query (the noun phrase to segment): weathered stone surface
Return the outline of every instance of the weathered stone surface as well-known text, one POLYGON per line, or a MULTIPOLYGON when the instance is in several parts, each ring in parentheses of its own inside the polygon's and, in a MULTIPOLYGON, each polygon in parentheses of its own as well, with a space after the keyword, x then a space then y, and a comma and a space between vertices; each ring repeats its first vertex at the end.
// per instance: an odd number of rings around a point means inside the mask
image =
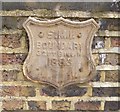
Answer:
POLYGON ((67 19, 65 19, 61 17, 55 20, 41 21, 37 19, 29 17, 25 22, 23 26, 26 30, 28 34, 29 40, 29 44, 30 46, 28 55, 23 65, 23 71, 25 75, 28 79, 30 79, 35 82, 46 84, 48 84, 60 90, 67 86, 77 83, 83 83, 91 79, 94 74, 96 70, 95 69, 94 62, 92 58, 90 47, 95 33, 99 27, 99 25, 92 19, 82 22, 71 21, 67 19))
POLYGON ((119 88, 117 87, 103 87, 105 88, 102 87, 100 88, 93 88, 93 96, 98 96, 103 97, 107 96, 105 97, 110 96, 108 97, 113 96, 119 96, 120 95, 119 88))
MULTIPOLYGON (((50 10, 54 11, 52 12, 59 10, 65 10, 70 11, 72 10, 77 11, 81 10, 79 11, 83 11, 92 12, 95 16, 95 14, 98 15, 99 15, 98 12, 100 12, 104 13, 106 11, 110 12, 111 11, 113 12, 118 11, 120 10, 119 7, 119 2, 115 1, 111 2, 111 1, 109 2, 105 2, 104 4, 104 0, 99 0, 102 2, 76 2, 72 1, 74 2, 68 2, 67 0, 63 0, 65 1, 63 2, 58 3, 58 0, 56 0, 56 3, 55 1, 51 3, 49 2, 40 2, 34 1, 34 3, 32 2, 15 2, 11 3, 9 2, 5 2, 2 7, 3 10, 17 10, 15 11, 19 13, 18 10, 19 8, 19 10, 23 10, 23 12, 26 11, 37 9, 45 9, 49 11, 50 10)), ((44 14, 44 11, 43 12, 44 14)))
POLYGON ((46 110, 46 102, 42 101, 28 101, 29 110, 40 110, 38 111, 46 110))
MULTIPOLYGON (((97 18, 116 18, 118 19, 120 17, 118 12, 116 12, 112 13, 114 12, 103 12, 103 11, 92 13, 91 10, 90 11, 86 10, 89 11, 87 13, 85 8, 85 11, 79 11, 80 7, 79 5, 78 8, 79 6, 78 10, 71 10, 73 11, 69 10, 65 10, 67 9, 58 11, 53 10, 51 11, 52 10, 40 9, 36 10, 32 9, 32 11, 30 10, 31 11, 22 10, 6 11, 1 11, 0 14, 2 16, 9 16, 7 15, 11 16, 15 16, 13 17, 20 16, 25 16, 23 17, 28 16, 26 17, 30 16, 45 17, 49 17, 47 18, 54 17, 60 17, 61 14, 63 18, 64 17, 71 17, 71 18, 75 17, 82 18, 80 17, 85 18, 94 18, 92 17, 97 18)), ((95 6, 92 2, 91 2, 94 8, 95 6)), ((93 8, 93 9, 95 12, 96 10, 93 8)), ((110 11, 111 11, 111 7, 110 6, 110 11)), ((103 6, 105 4, 102 4, 102 5, 103 6)), ((112 8, 115 10, 117 9, 112 8)), ((69 3, 67 2, 66 2, 67 4, 69 3)), ((86 5, 84 8, 86 7, 87 9, 86 5)), ((78 1, 77 4, 78 6, 78 1)), ((33 7, 33 2, 32 5, 33 7)), ((89 8, 90 4, 88 7, 89 8)), ((85 3, 87 3, 86 1, 85 3)), ((102 3, 104 2, 100 2, 102 3)), ((119 3, 118 1, 117 3, 119 3)), ((80 3, 81 5, 81 2, 80 3)), ((13 8, 13 5, 12 6, 13 8)))
POLYGON ((75 103, 75 110, 99 110, 100 106, 100 102, 95 101, 97 102, 82 102, 78 101, 80 102, 75 103))
POLYGON ((52 110, 70 110, 71 102, 70 101, 66 101, 62 100, 64 101, 52 101, 52 110))

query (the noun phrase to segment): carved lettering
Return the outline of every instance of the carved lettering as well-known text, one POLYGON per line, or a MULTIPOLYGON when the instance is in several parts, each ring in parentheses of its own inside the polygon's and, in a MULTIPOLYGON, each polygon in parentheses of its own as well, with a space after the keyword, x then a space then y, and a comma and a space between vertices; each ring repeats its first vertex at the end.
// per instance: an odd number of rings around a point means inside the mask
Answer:
POLYGON ((59 58, 61 59, 53 58, 48 58, 48 65, 51 66, 69 66, 73 63, 72 62, 71 58, 59 58))
POLYGON ((47 36, 48 39, 74 39, 75 37, 74 32, 73 32, 69 30, 67 31, 68 30, 63 30, 51 31, 52 30, 48 31, 47 36))
POLYGON ((63 50, 59 51, 52 51, 42 50, 38 49, 36 54, 38 55, 36 56, 46 56, 59 57, 80 57, 81 56, 81 52, 79 51, 75 52, 71 51, 61 51, 63 50))
POLYGON ((72 62, 72 58, 75 57, 80 57, 81 55, 81 45, 80 41, 75 40, 75 38, 78 39, 76 38, 81 38, 81 33, 78 32, 77 34, 72 31, 68 30, 64 30, 60 29, 58 30, 51 30, 47 32, 45 33, 47 34, 43 34, 43 32, 39 32, 39 37, 37 41, 36 42, 36 49, 37 47, 36 55, 39 56, 47 56, 47 62, 49 66, 71 66, 72 62), (44 37, 42 40, 43 35, 44 37), (65 39, 66 41, 63 40, 65 39), (40 37, 40 41, 39 39, 40 37), (47 39, 44 39, 45 38, 47 39))
POLYGON ((37 41, 37 42, 36 46, 37 44, 37 49, 47 49, 45 50, 57 49, 58 47, 58 50, 81 50, 81 44, 78 42, 65 42, 61 41, 57 42, 55 40, 51 41, 53 40, 49 41, 41 42, 43 41, 37 41))
POLYGON ((54 31, 49 31, 48 34, 48 39, 52 39, 52 38, 54 35, 54 31))

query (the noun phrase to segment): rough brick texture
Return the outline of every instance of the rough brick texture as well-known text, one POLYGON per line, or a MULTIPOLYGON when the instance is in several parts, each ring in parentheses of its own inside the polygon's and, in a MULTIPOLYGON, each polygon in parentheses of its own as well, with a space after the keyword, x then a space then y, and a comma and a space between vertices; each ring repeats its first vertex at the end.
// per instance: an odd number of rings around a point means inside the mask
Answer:
POLYGON ((0 41, 2 41, 2 46, 4 47, 13 48, 17 48, 21 47, 21 45, 20 38, 21 38, 19 34, 6 34, 4 35, 0 35, 0 41))
POLYGON ((70 110, 71 102, 69 101, 53 101, 52 104, 52 110, 70 110))
POLYGON ((96 81, 100 81, 101 75, 100 76, 101 72, 99 71, 98 70, 96 74, 91 81, 95 82, 96 81))
POLYGON ((23 110, 25 102, 21 100, 4 100, 2 106, 3 109, 6 110, 23 110))
POLYGON ((120 110, 120 102, 118 101, 111 101, 113 102, 107 101, 105 104, 105 110, 108 111, 116 111, 120 110))
POLYGON ((79 102, 75 103, 75 110, 99 110, 100 106, 100 102, 79 102))
POLYGON ((47 4, 41 3, 12 3, 4 2, 3 5, 3 9, 7 11, 0 11, 0 15, 2 18, 2 28, 0 34, 0 111, 3 110, 5 112, 8 110, 19 112, 19 110, 38 111, 43 112, 41 111, 47 110, 56 112, 60 111, 60 112, 64 110, 64 112, 70 111, 74 111, 79 112, 83 111, 87 112, 91 111, 96 112, 103 111, 107 112, 114 111, 119 112, 120 108, 118 97, 120 94, 119 88, 118 86, 120 81, 118 69, 120 65, 119 58, 119 53, 118 48, 120 45, 120 36, 119 32, 120 26, 119 18, 120 16, 118 11, 120 11, 118 2, 108 3, 81 3, 83 2, 77 3, 45 3, 47 4), (100 24, 100 28, 94 37, 91 48, 92 48, 92 55, 95 61, 96 67, 98 69, 95 76, 90 81, 83 84, 77 84, 66 87, 60 92, 55 88, 48 85, 34 82, 28 79, 24 76, 22 67, 25 60, 28 54, 29 48, 29 41, 27 33, 23 27, 23 23, 29 16, 33 16, 38 18, 41 20, 45 20, 57 18, 61 16, 70 20, 81 21, 87 20, 93 18, 100 24), (23 10, 17 10, 21 8, 23 10))
POLYGON ((35 96, 35 91, 33 87, 29 87, 15 86, 3 86, 2 89, 2 95, 3 97, 8 96, 20 96, 31 97, 35 96))
POLYGON ((84 87, 80 87, 73 85, 71 86, 69 86, 65 88, 64 89, 62 92, 63 93, 58 93, 60 92, 56 89, 50 86, 41 87, 43 88, 41 89, 40 90, 40 95, 45 96, 60 96, 60 95, 68 97, 78 96, 82 96, 86 94, 87 90, 88 89, 84 87))
POLYGON ((29 101, 28 104, 30 110, 37 110, 41 111, 42 110, 46 110, 46 102, 42 101, 29 101))
POLYGON ((3 70, 1 73, 3 74, 1 74, 2 76, 2 81, 17 81, 17 74, 20 72, 16 70, 10 71, 3 70))
POLYGON ((4 82, 5 81, 11 81, 9 82, 14 81, 28 81, 28 79, 26 78, 21 70, 2 70, 1 72, 0 70, 1 74, 0 80, 4 82))
POLYGON ((116 54, 107 54, 107 56, 105 62, 106 64, 115 65, 120 65, 119 59, 120 55, 116 54))
POLYGON ((7 64, 22 64, 26 57, 26 54, 16 54, 12 53, 14 54, 0 54, 2 58, 1 62, 2 61, 1 63, 4 65, 7 64))
POLYGON ((119 75, 120 71, 106 71, 105 76, 105 81, 110 82, 120 82, 120 80, 119 75))
POLYGON ((119 90, 120 88, 115 87, 117 88, 115 88, 111 87, 113 88, 109 87, 103 87, 105 88, 102 87, 100 88, 93 88, 93 96, 104 96, 102 97, 107 96, 111 96, 109 97, 114 96, 119 96, 120 94, 119 90))

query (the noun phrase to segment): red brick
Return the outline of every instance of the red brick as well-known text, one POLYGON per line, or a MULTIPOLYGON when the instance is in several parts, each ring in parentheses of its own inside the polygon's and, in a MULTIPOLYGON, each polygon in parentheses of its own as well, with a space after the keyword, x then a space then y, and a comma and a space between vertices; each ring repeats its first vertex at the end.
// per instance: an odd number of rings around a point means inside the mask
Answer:
POLYGON ((2 104, 2 108, 5 110, 23 110, 24 106, 24 104, 25 102, 21 100, 17 100, 13 99, 15 100, 3 100, 2 104))
POLYGON ((0 38, 2 39, 0 39, 2 43, 3 48, 4 47, 13 48, 17 48, 21 46, 20 39, 21 38, 20 34, 7 34, 3 35, 0 35, 0 38))
POLYGON ((42 101, 30 101, 28 102, 29 110, 46 110, 46 102, 42 101))
POLYGON ((120 45, 120 38, 118 37, 112 37, 111 40, 111 47, 119 47, 120 45))
POLYGON ((0 54, 0 55, 2 58, 0 62, 0 63, 4 65, 7 64, 23 64, 23 63, 25 59, 27 54, 0 54))
POLYGON ((75 103, 75 110, 99 110, 100 106, 100 102, 86 102, 80 101, 82 102, 78 101, 80 102, 75 103))
POLYGON ((62 100, 63 101, 53 101, 52 104, 52 110, 70 110, 71 102, 70 101, 66 101, 62 100))
POLYGON ((36 92, 35 94, 35 90, 34 87, 30 87, 22 86, 24 87, 18 86, 4 86, 0 89, 2 89, 2 95, 3 97, 8 96, 19 96, 17 97, 22 96, 27 97, 31 97, 35 96, 36 92))
POLYGON ((3 97, 8 96, 19 96, 19 91, 20 87, 18 86, 3 86, 2 89, 2 95, 3 97))

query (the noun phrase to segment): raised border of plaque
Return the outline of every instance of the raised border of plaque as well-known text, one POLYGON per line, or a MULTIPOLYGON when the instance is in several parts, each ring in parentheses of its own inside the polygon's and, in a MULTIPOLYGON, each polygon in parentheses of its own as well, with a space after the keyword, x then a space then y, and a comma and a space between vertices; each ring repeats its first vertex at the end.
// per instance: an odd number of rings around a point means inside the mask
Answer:
POLYGON ((94 60, 92 56, 92 51, 91 47, 93 39, 94 36, 99 27, 99 26, 94 19, 90 19, 85 21, 79 22, 69 20, 62 17, 55 19, 43 21, 36 19, 32 17, 30 17, 24 22, 23 26, 27 32, 29 40, 29 50, 28 55, 23 65, 23 71, 25 76, 29 79, 35 82, 46 84, 50 85, 58 89, 61 89, 67 86, 74 84, 83 83, 88 81, 92 79, 96 73, 96 69, 94 60))

